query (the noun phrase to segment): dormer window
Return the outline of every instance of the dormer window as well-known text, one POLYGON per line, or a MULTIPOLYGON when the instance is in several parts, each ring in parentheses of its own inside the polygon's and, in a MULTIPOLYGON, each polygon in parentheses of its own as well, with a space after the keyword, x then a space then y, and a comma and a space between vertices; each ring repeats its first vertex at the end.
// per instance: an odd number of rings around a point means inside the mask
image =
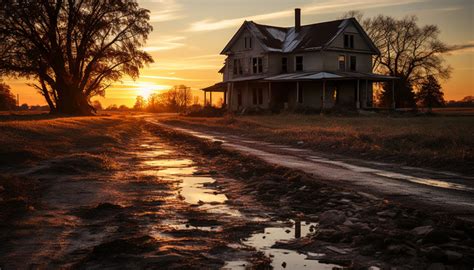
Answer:
POLYGON ((346 34, 344 36, 344 48, 350 49, 354 49, 354 35, 346 34))
POLYGON ((253 42, 252 37, 245 37, 244 40, 244 48, 247 49, 252 49, 253 42))
POLYGON ((295 61, 295 70, 298 71, 302 71, 304 70, 303 65, 303 56, 296 56, 295 61))

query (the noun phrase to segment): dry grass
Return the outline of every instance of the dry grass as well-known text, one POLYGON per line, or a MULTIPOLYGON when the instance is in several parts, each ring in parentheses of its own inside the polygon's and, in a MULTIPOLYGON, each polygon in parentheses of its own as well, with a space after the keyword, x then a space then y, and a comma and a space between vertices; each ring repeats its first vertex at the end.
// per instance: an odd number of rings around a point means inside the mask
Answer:
POLYGON ((84 151, 90 151, 98 147, 106 148, 115 146, 135 132, 136 128, 132 123, 138 119, 123 116, 103 116, 99 117, 81 117, 59 118, 50 118, 39 120, 17 120, 0 122, 0 159, 0 164, 5 165, 18 165, 30 162, 54 157, 57 155, 69 153, 76 153, 84 151))
POLYGON ((381 116, 365 117, 338 117, 295 115, 284 115, 231 117, 221 118, 175 118, 173 121, 226 131, 236 134, 244 134, 253 138, 268 141, 289 144, 296 144, 303 142, 304 147, 327 152, 362 157, 370 159, 401 162, 411 165, 427 166, 464 171, 471 173, 474 167, 473 151, 474 147, 474 117, 385 117, 381 116))
POLYGON ((4 120, 0 122, 0 219, 13 221, 15 216, 20 216, 32 208, 36 208, 38 200, 41 195, 40 186, 36 177, 25 176, 20 178, 14 175, 18 172, 22 173, 27 169, 33 168, 34 164, 40 162, 48 166, 41 166, 35 171, 35 175, 52 174, 56 175, 64 173, 71 174, 80 174, 86 172, 106 172, 115 166, 110 156, 121 154, 130 139, 135 137, 140 130, 141 119, 122 115, 112 115, 114 116, 54 118, 49 116, 41 120, 32 115, 30 120, 23 118, 19 120, 4 120))

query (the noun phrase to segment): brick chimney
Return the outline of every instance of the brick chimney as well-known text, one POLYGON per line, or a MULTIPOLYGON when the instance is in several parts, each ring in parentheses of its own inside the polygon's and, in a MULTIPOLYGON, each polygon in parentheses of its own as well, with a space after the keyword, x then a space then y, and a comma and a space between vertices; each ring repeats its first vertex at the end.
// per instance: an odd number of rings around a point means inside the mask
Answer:
POLYGON ((300 32, 301 28, 301 10, 300 8, 296 8, 295 11, 295 31, 296 33, 300 32))

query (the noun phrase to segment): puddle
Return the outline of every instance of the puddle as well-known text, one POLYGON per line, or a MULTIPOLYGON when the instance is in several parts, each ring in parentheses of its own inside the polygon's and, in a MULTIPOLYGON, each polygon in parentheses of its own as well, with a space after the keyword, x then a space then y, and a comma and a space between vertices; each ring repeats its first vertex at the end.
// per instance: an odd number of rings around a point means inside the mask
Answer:
POLYGON ((180 167, 189 166, 193 164, 194 163, 190 160, 186 159, 160 159, 158 160, 148 160, 143 162, 144 165, 156 167, 180 167))
MULTIPOLYGON (((301 222, 299 226, 295 226, 295 222, 291 220, 291 225, 285 222, 278 222, 275 226, 265 228, 263 232, 253 234, 252 236, 242 241, 242 245, 254 248, 258 251, 262 252, 272 260, 271 266, 275 269, 300 269, 329 270, 334 269, 338 265, 324 264, 320 263, 316 260, 310 259, 315 256, 308 256, 309 254, 300 253, 296 251, 271 247, 278 242, 291 240, 297 238, 308 236, 316 232, 317 223, 311 223, 301 222)), ((228 261, 222 269, 246 269, 250 263, 239 260, 237 261, 228 261)))
POLYGON ((380 171, 374 174, 376 174, 385 177, 404 180, 419 184, 427 185, 441 188, 454 189, 464 191, 474 191, 474 188, 469 187, 465 185, 450 182, 437 180, 433 179, 417 177, 405 175, 402 174, 389 172, 380 171))
POLYGON ((215 182, 214 178, 208 177, 183 177, 182 179, 180 195, 182 196, 187 203, 192 204, 215 203, 223 203, 227 200, 227 196, 223 194, 220 194, 215 190, 204 187, 205 184, 211 184, 215 182))

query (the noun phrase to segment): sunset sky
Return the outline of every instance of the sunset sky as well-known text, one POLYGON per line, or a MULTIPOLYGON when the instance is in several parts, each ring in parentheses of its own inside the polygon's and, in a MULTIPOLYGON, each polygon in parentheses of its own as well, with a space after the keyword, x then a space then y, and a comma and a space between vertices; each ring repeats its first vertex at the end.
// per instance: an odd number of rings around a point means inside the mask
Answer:
MULTIPOLYGON (((136 81, 124 78, 122 84, 118 83, 107 91, 105 99, 101 99, 102 105, 118 104, 133 105, 136 96, 163 90, 177 84, 185 84, 196 90, 213 84, 221 80, 221 76, 217 72, 223 65, 224 57, 218 54, 245 20, 253 20, 260 23, 281 26, 292 26, 294 22, 293 8, 302 7, 302 24, 308 24, 336 19, 349 10, 360 10, 368 17, 383 14, 399 18, 409 15, 418 15, 420 24, 437 24, 441 31, 440 39, 450 45, 457 45, 461 48, 444 57, 454 70, 451 79, 442 83, 447 100, 460 99, 468 95, 474 95, 474 1, 468 0, 322 0, 313 1, 307 0, 177 0, 139 0, 141 6, 150 10, 154 29, 145 49, 153 55, 155 63, 142 70, 140 78, 136 81)), ((27 86, 25 80, 11 80, 6 80, 15 94, 20 94, 20 102, 32 105, 45 103, 35 90, 27 86)))

